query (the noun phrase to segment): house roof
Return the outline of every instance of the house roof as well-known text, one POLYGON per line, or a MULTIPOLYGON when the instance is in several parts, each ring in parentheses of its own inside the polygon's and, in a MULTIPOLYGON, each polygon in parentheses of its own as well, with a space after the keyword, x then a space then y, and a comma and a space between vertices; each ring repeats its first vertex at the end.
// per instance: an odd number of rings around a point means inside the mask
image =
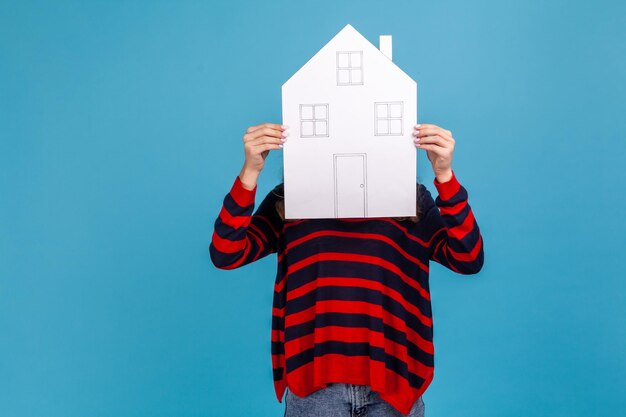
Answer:
POLYGON ((363 48, 368 49, 373 53, 380 54, 388 63, 391 70, 410 80, 414 83, 416 82, 391 60, 366 38, 351 25, 347 24, 344 28, 337 33, 334 37, 329 40, 326 44, 283 84, 283 88, 287 85, 301 73, 302 69, 315 61, 317 57, 324 53, 329 49, 334 49, 336 44, 345 38, 356 37, 359 41, 363 43, 363 48))

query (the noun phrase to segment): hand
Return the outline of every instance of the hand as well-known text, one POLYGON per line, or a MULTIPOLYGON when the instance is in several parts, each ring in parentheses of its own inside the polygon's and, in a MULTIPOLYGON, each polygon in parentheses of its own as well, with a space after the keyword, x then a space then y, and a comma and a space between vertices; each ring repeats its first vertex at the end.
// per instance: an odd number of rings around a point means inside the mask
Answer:
POLYGON ((264 123, 259 125, 249 127, 243 137, 245 156, 245 162, 244 166, 249 170, 259 172, 263 169, 265 160, 270 150, 276 150, 281 148, 287 137, 286 126, 282 126, 277 124, 264 123))
POLYGON ((259 125, 249 127, 243 137, 245 156, 245 162, 239 177, 246 188, 251 189, 256 186, 256 182, 259 175, 264 166, 264 162, 270 150, 282 149, 282 145, 286 140, 288 133, 286 130, 287 126, 269 123, 264 123, 259 125))
POLYGON ((413 137, 415 137, 414 142, 417 148, 426 150, 428 158, 432 165, 433 171, 439 182, 445 182, 452 177, 452 171, 451 164, 455 141, 452 136, 452 132, 442 128, 433 124, 419 124, 414 127, 413 137))

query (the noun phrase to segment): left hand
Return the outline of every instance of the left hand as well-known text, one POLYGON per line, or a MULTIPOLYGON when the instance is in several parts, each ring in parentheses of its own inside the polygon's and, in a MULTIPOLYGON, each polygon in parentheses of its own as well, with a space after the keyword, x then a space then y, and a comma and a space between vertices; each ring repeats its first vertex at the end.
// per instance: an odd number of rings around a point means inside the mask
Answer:
POLYGON ((417 148, 426 150, 428 158, 432 165, 433 171, 439 182, 445 182, 452 177, 452 171, 451 164, 455 141, 452 136, 452 132, 433 124, 420 124, 418 128, 417 124, 413 130, 414 142, 417 148))

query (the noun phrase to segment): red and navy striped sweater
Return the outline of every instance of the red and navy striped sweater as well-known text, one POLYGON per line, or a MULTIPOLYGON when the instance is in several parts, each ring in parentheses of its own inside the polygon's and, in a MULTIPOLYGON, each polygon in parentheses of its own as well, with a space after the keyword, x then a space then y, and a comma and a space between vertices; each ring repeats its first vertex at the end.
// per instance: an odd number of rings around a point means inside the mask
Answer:
POLYGON ((274 286, 271 339, 271 354, 276 395, 280 403, 287 385, 297 396, 304 396, 333 382, 368 385, 390 404, 405 415, 432 381, 434 368, 433 325, 429 288, 429 261, 433 260, 460 274, 475 274, 482 268, 484 256, 480 231, 468 202, 468 193, 453 174, 452 178, 444 183, 433 181, 439 195, 434 202, 425 185, 417 184, 418 203, 422 216, 418 222, 390 218, 281 220, 275 207, 277 200, 282 198, 282 184, 268 194, 253 215, 256 189, 246 190, 237 176, 217 218, 209 250, 214 265, 225 270, 240 267, 272 253, 277 253, 278 268, 274 286))

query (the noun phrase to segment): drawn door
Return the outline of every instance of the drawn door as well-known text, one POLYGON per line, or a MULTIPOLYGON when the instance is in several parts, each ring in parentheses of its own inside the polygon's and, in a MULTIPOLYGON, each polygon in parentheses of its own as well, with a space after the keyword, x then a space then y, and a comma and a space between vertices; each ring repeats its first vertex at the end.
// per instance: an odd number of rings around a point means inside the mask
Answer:
POLYGON ((367 187, 366 180, 366 154, 359 154, 352 153, 348 154, 334 154, 335 205, 335 216, 338 218, 365 217, 367 213, 366 194, 367 187))

